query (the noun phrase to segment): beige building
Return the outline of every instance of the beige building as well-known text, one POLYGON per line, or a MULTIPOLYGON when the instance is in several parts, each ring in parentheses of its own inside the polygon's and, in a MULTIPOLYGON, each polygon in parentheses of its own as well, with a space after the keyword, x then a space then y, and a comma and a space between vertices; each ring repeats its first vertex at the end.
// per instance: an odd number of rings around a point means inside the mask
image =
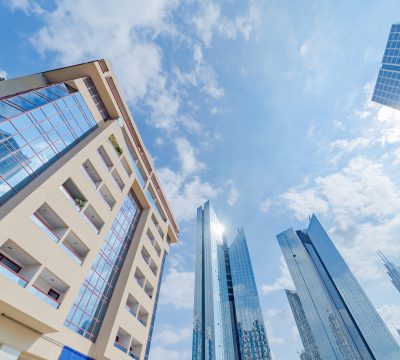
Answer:
POLYGON ((0 82, 0 360, 23 359, 148 359, 164 261, 172 244, 178 241, 178 228, 142 140, 108 63, 100 60, 0 82))

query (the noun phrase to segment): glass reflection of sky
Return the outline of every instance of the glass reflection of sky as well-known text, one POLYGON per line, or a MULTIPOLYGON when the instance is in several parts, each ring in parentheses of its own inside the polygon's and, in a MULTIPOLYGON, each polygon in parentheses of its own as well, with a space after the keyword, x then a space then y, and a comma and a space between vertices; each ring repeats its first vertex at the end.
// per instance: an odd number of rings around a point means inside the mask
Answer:
POLYGON ((32 91, 5 99, 0 100, 0 204, 2 204, 48 167, 98 125, 93 117, 79 92, 72 92, 63 84, 57 84, 45 88, 32 91))

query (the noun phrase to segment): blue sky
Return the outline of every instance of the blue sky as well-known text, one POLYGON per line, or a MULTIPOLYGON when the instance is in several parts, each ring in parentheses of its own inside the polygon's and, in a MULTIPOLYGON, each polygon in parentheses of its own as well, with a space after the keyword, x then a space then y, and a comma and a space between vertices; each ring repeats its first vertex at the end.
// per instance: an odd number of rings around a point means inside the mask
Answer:
POLYGON ((231 239, 240 225, 245 228, 274 359, 296 359, 301 346, 283 289, 291 283, 274 235, 289 227, 304 228, 311 213, 317 214, 375 305, 391 329, 400 325, 399 295, 391 284, 375 252, 378 248, 400 265, 399 238, 400 218, 400 113, 369 102, 391 24, 399 21, 398 1, 320 1, 298 0, 240 1, 230 0, 223 2, 185 0, 112 1, 61 1, 10 0, 0 2, 0 71, 10 78, 56 67, 104 57, 111 61, 163 183, 181 228, 181 242, 173 248, 166 266, 157 317, 151 359, 190 360, 193 292, 195 210, 205 199, 211 199, 231 239))

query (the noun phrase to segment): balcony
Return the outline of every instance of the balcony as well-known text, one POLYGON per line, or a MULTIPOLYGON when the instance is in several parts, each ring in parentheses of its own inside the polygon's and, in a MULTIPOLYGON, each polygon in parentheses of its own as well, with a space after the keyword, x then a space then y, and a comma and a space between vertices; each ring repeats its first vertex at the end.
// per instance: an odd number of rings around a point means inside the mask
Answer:
POLYGON ((93 165, 90 160, 86 160, 82 165, 82 167, 85 173, 91 181, 95 187, 97 189, 100 185, 102 183, 102 179, 93 165))
POLYGON ((128 353, 128 348, 130 344, 131 338, 131 337, 126 331, 121 328, 119 328, 114 342, 114 346, 118 349, 124 352, 124 353, 128 353))
POLYGON ((90 226, 94 229, 96 233, 99 233, 104 225, 103 221, 94 209, 92 205, 89 204, 86 208, 83 213, 84 214, 84 218, 90 226))
POLYGON ((142 350, 142 344, 137 340, 133 337, 132 338, 128 354, 130 357, 136 360, 139 360, 142 350))
POLYGON ((142 289, 144 287, 145 283, 145 277, 142 272, 138 269, 136 269, 135 274, 134 276, 136 281, 142 289))
POLYGON ((27 285, 29 281, 39 269, 40 265, 37 261, 15 243, 11 240, 7 240, 0 248, 0 274, 6 277, 12 281, 23 287, 27 285))
POLYGON ((116 202, 116 201, 109 190, 105 184, 104 184, 100 187, 99 191, 99 195, 100 193, 101 197, 108 208, 110 210, 112 210, 116 202))
POLYGON ((127 173, 128 177, 130 177, 132 173, 132 170, 128 164, 127 160, 126 159, 123 155, 120 160, 121 160, 121 163, 124 168, 126 173, 127 173))
POLYGON ((113 164, 108 154, 104 148, 105 147, 101 146, 97 149, 97 151, 100 157, 101 158, 103 163, 106 167, 108 171, 111 171, 112 167, 113 169, 113 164))
POLYGON ((76 234, 71 231, 70 231, 61 244, 61 245, 63 249, 72 259, 75 262, 79 265, 82 265, 83 262, 89 252, 89 248, 78 238, 76 234))
POLYGON ((84 197, 82 193, 75 184, 70 177, 68 180, 64 182, 60 188, 61 190, 76 210, 81 211, 87 203, 87 199, 84 197))
POLYGON ((34 282, 28 289, 36 296, 49 305, 56 309, 58 309, 67 292, 69 288, 64 282, 48 270, 45 268, 42 272, 34 282))
POLYGON ((109 140, 114 149, 117 154, 118 158, 119 157, 123 154, 123 151, 114 135, 113 134, 109 136, 109 140))
POLYGON ((161 256, 161 248, 157 242, 156 242, 154 246, 154 248, 156 251, 159 257, 161 256))
POLYGON ((154 214, 152 214, 152 217, 151 217, 154 224, 162 239, 164 239, 164 233, 160 226, 158 221, 154 214))
POLYGON ((138 313, 137 316, 138 321, 144 326, 146 327, 147 325, 149 314, 141 305, 138 313))
POLYGON ((139 305, 138 301, 130 294, 129 293, 126 305, 126 309, 135 317, 137 316, 139 305))
POLYGON ((125 185, 117 170, 115 169, 113 169, 111 173, 112 176, 114 180, 116 185, 121 192, 124 189, 125 185))
POLYGON ((30 217, 41 229, 44 232, 55 242, 58 242, 64 235, 67 232, 68 228, 64 221, 63 221, 46 202, 41 207, 37 209, 35 213, 30 217))
POLYGON ((153 286, 147 281, 146 281, 144 289, 145 292, 149 297, 151 299, 153 298, 153 294, 154 290, 153 286))

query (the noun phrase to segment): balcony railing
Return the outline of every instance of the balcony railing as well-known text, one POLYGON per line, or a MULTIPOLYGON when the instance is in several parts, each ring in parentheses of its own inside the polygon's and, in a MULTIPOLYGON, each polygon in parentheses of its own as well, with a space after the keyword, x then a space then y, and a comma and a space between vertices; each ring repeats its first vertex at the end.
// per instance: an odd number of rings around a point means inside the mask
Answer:
POLYGON ((61 245, 63 249, 72 259, 75 262, 79 265, 82 265, 83 261, 79 255, 66 243, 62 242, 61 245))
POLYGON ((34 222, 39 226, 41 230, 47 234, 54 242, 58 242, 59 241, 61 237, 48 227, 48 225, 38 216, 34 214, 31 217, 34 222))
POLYGON ((40 289, 34 285, 32 285, 29 289, 31 292, 48 304, 53 307, 57 309, 59 309, 58 308, 60 304, 57 300, 51 297, 45 293, 40 289))
POLYGON ((137 355, 130 351, 129 354, 130 357, 136 360, 140 360, 140 359, 137 355))
POLYGON ((114 346, 125 353, 127 353, 128 349, 125 347, 120 343, 116 341, 114 342, 114 346))
POLYGON ((4 275, 4 276, 21 286, 24 287, 27 285, 28 281, 28 280, 13 271, 0 262, 0 274, 4 275))

